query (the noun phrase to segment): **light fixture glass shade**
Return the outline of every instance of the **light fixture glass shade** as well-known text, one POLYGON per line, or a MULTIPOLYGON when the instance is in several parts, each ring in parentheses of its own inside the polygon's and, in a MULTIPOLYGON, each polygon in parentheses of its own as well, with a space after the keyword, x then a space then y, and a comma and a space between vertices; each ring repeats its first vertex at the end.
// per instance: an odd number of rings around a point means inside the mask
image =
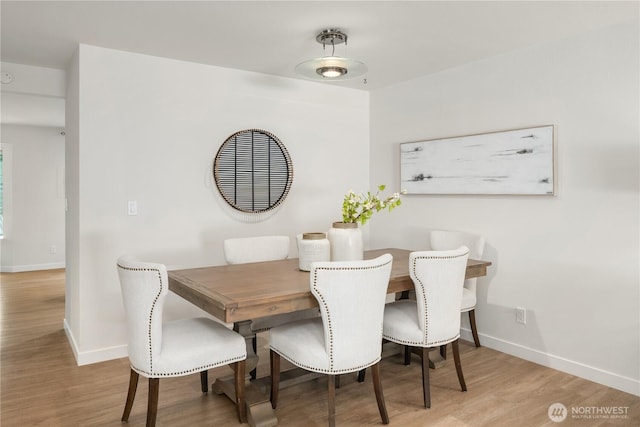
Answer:
POLYGON ((319 79, 327 81, 331 81, 344 80, 360 76, 367 72, 367 66, 363 63, 357 60, 333 56, 317 58, 302 62, 295 67, 295 71, 299 74, 312 79, 319 79))

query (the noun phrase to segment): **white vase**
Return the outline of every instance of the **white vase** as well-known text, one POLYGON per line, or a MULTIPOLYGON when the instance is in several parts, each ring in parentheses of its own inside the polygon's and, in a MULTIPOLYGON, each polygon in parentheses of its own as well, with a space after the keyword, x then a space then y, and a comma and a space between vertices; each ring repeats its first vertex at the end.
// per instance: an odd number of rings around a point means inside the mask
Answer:
POLYGON ((330 244, 330 255, 331 261, 352 261, 363 260, 363 241, 362 232, 357 223, 352 223, 334 222, 328 233, 328 237, 330 244))
POLYGON ((303 271, 310 271, 312 262, 330 261, 330 244, 326 237, 326 234, 322 232, 314 232, 312 233, 306 233, 297 235, 297 242, 299 258, 299 269, 303 271))

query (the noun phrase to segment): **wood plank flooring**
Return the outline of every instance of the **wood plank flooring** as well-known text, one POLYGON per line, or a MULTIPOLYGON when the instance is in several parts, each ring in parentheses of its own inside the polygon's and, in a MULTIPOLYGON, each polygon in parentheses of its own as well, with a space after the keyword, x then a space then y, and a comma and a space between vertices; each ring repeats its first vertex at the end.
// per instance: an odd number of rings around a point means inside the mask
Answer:
MULTIPOLYGON (((411 366, 403 366, 400 356, 384 359, 381 364, 381 376, 391 426, 583 426, 640 426, 640 398, 486 348, 477 349, 465 341, 460 346, 463 370, 468 388, 466 394, 460 391, 452 360, 431 373, 432 408, 426 411, 422 406, 419 360, 415 355, 411 366), (561 402, 571 411, 571 407, 627 407, 627 417, 620 419, 604 418, 576 419, 571 415, 562 423, 552 423, 547 414, 549 405, 561 402)), ((1 341, 0 406, 0 423, 1 427, 54 426, 119 426, 128 386, 129 368, 127 358, 78 367, 62 327, 64 315, 64 270, 0 274, 1 341)), ((200 391, 199 375, 186 377, 161 379, 157 426, 199 426, 234 427, 239 425, 233 405, 226 397, 200 391)), ((326 380, 318 379, 281 390, 277 412, 281 426, 326 426, 326 380)), ((353 376, 342 376, 342 387, 336 391, 336 417, 338 426, 368 426, 381 425, 369 371, 366 381, 360 385, 353 376)), ((142 377, 128 426, 145 426, 147 382, 142 377)), ((267 338, 262 334, 258 341, 261 363, 258 368, 259 376, 268 374, 267 338)), ((227 367, 209 372, 210 380, 232 373, 227 367)))

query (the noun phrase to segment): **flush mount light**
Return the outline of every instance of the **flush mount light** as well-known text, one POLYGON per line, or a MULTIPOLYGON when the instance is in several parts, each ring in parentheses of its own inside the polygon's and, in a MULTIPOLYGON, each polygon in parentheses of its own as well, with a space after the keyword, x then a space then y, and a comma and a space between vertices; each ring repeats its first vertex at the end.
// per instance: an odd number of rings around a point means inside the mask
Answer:
POLYGON ((360 61, 350 58, 335 56, 335 46, 341 44, 347 45, 347 35, 341 31, 336 29, 325 29, 316 36, 316 41, 323 45, 323 51, 325 51, 327 46, 331 46, 331 55, 313 59, 298 64, 295 68, 296 72, 299 74, 312 79, 318 79, 331 81, 342 80, 357 77, 363 74, 367 71, 367 66, 360 61))
POLYGON ((338 66, 323 66, 315 70, 318 74, 324 77, 333 78, 339 77, 343 75, 347 74, 348 70, 345 68, 338 66))

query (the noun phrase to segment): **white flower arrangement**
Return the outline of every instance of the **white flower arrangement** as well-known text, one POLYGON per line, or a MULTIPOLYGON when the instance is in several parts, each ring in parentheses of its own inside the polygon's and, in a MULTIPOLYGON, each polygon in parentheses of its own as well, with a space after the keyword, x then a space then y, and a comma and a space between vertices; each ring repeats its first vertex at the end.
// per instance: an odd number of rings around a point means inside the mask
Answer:
POLYGON ((400 193, 397 192, 383 200, 379 196, 380 192, 385 191, 386 185, 378 185, 378 191, 374 194, 368 192, 365 194, 357 194, 350 190, 344 197, 342 208, 343 223, 358 223, 363 225, 372 217, 373 213, 386 209, 390 212, 401 204, 400 194, 407 194, 404 190, 400 193))

